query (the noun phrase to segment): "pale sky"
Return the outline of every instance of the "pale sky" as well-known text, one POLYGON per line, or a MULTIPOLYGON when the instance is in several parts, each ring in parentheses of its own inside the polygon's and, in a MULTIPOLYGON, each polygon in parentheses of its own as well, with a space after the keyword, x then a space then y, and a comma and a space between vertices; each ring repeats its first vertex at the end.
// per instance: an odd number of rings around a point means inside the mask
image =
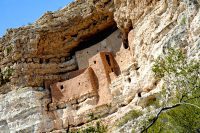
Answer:
POLYGON ((14 28, 19 27, 25 25, 29 24, 27 23, 32 23, 42 16, 46 11, 55 11, 63 7, 72 1, 74 0, 0 0, 0 37, 2 37, 5 33, 7 28, 14 28))

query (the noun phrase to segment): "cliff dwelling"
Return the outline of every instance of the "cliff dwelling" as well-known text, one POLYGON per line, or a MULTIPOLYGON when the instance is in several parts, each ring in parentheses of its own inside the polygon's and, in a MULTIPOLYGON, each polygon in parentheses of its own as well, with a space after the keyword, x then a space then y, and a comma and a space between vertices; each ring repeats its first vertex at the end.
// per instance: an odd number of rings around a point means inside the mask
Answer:
POLYGON ((54 105, 58 105, 62 103, 71 103, 71 101, 79 101, 79 99, 85 98, 85 99, 93 97, 92 104, 98 106, 108 104, 112 101, 112 96, 109 87, 110 83, 117 78, 123 70, 127 68, 123 65, 131 62, 130 50, 124 46, 121 39, 119 30, 115 30, 103 40, 85 48, 83 47, 74 53, 74 57, 77 63, 78 69, 74 71, 68 73, 68 75, 62 74, 63 80, 59 80, 59 82, 55 80, 51 82, 46 81, 45 83, 47 88, 50 85, 51 94, 52 98, 52 102, 50 106, 54 105))
POLYGON ((128 133, 133 132, 137 133, 144 132, 198 132, 200 128, 199 124, 200 112, 198 108, 200 101, 199 85, 200 33, 200 0, 131 0, 127 1, 123 0, 75 0, 70 4, 56 11, 48 11, 35 22, 18 28, 12 28, 7 30, 5 35, 0 38, 0 133, 7 133, 73 133, 77 132, 84 133, 128 133))
POLYGON ((52 102, 54 103, 63 102, 67 102, 71 100, 78 99, 86 95, 91 96, 95 96, 98 103, 96 104, 102 104, 109 103, 111 99, 111 95, 109 89, 108 91, 108 86, 111 82, 117 75, 118 71, 118 67, 113 57, 111 52, 99 52, 98 54, 93 57, 89 59, 89 67, 85 69, 82 73, 74 78, 61 82, 56 83, 52 85, 51 86, 52 102))

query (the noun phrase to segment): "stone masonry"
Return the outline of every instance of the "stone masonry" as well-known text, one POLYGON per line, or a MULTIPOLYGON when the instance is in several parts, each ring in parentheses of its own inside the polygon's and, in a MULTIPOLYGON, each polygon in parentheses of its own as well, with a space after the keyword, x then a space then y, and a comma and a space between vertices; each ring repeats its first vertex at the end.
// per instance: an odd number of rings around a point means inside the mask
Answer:
POLYGON ((107 52, 100 52, 89 60, 89 66, 84 72, 77 76, 71 79, 65 81, 52 84, 51 87, 52 102, 55 106, 56 103, 66 103, 72 100, 78 99, 77 100, 85 95, 92 96, 96 97, 96 104, 100 105, 110 103, 112 99, 111 93, 110 93, 109 89, 109 85, 111 82, 111 78, 113 81, 116 76, 117 78, 117 73, 119 69, 116 63, 112 54, 113 53, 107 52))

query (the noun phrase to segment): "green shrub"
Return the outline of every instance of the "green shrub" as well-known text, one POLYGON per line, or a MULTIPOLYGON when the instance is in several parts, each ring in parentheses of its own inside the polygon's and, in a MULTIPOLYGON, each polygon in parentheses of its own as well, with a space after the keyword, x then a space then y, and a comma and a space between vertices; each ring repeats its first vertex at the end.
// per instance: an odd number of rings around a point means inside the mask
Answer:
MULTIPOLYGON (((197 132, 200 128, 200 124, 199 126, 200 120, 200 110, 192 106, 184 105, 186 106, 180 106, 176 108, 172 109, 162 113, 159 118, 151 128, 149 128, 148 132, 150 133, 161 132, 159 133, 170 132, 184 133, 197 132)), ((195 103, 200 106, 199 104, 195 103)))
POLYGON ((95 120, 101 117, 99 116, 94 115, 94 113, 89 113, 88 116, 90 120, 91 121, 95 120))
POLYGON ((11 52, 13 48, 11 47, 13 46, 8 46, 7 48, 6 46, 6 52, 8 56, 11 52))
POLYGON ((108 129, 107 126, 106 126, 100 122, 99 121, 95 123, 97 124, 94 126, 90 126, 84 129, 81 129, 77 131, 69 132, 72 133, 106 133, 108 129))
MULTIPOLYGON (((164 111, 160 114, 158 118, 150 128, 148 128, 148 132, 153 133, 161 132, 166 133, 175 132, 179 133, 199 132, 200 128, 200 84, 200 62, 197 60, 189 60, 185 54, 181 50, 169 49, 167 53, 164 57, 160 57, 156 60, 152 70, 157 78, 162 79, 164 83, 162 91, 160 98, 165 103, 161 106, 165 108, 167 107, 168 109, 164 111), (173 106, 177 104, 179 106, 173 106), (168 108, 169 107, 174 107, 172 108, 168 108)), ((149 121, 150 124, 153 121, 149 121)))
POLYGON ((131 110, 131 111, 124 115, 116 124, 116 126, 120 127, 127 123, 128 121, 138 118, 141 114, 142 116, 141 112, 135 110, 131 110))
POLYGON ((10 77, 12 76, 14 69, 10 67, 7 67, 5 70, 0 73, 0 85, 7 84, 5 83, 10 82, 10 77))
POLYGON ((154 108, 159 108, 161 106, 159 100, 161 100, 156 98, 152 98, 148 100, 146 104, 146 106, 151 106, 149 105, 156 107, 154 108))
POLYGON ((185 25, 186 23, 186 17, 184 15, 183 18, 182 18, 180 23, 181 25, 185 25))

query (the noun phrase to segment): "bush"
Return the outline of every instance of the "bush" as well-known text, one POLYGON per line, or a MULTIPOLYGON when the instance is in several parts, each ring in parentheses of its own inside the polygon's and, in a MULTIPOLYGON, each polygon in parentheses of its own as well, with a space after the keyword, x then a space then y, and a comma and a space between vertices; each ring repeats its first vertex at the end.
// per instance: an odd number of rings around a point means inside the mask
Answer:
POLYGON ((77 131, 71 132, 69 133, 106 133, 108 129, 107 130, 107 126, 106 126, 100 122, 99 121, 95 123, 97 124, 94 126, 90 126, 84 129, 81 129, 77 131))
POLYGON ((184 15, 183 18, 182 18, 180 23, 181 25, 185 25, 186 23, 186 17, 184 15))
POLYGON ((12 75, 14 70, 13 69, 13 68, 8 67, 0 73, 0 85, 7 84, 5 83, 10 82, 10 78, 12 75))
MULTIPOLYGON (((150 128, 149 128, 148 132, 153 133, 158 132, 162 133, 163 132, 171 132, 184 133, 197 132, 200 128, 200 124, 199 126, 200 120, 200 110, 195 107, 186 105, 184 106, 180 106, 176 108, 174 108, 165 112, 161 114, 159 118, 154 125, 150 128)), ((195 103, 198 105, 199 105, 199 103, 195 103)), ((194 105, 194 102, 193 103, 194 105)))
POLYGON ((127 123, 128 121, 138 118, 141 114, 141 112, 135 110, 131 110, 131 111, 124 115, 116 124, 119 128, 120 127, 127 123))
POLYGON ((12 46, 8 46, 7 48, 6 46, 6 54, 9 55, 12 51, 13 50, 12 46))
MULTIPOLYGON (((167 55, 163 57, 159 57, 156 61, 152 69, 157 79, 162 79, 164 82, 164 84, 160 99, 163 100, 163 106, 166 110, 162 112, 156 120, 148 129, 148 132, 182 132, 199 132, 200 128, 200 84, 200 62, 197 60, 189 60, 185 54, 181 50, 169 49, 167 55)), ((155 118, 152 120, 155 120, 156 116, 155 118)))

